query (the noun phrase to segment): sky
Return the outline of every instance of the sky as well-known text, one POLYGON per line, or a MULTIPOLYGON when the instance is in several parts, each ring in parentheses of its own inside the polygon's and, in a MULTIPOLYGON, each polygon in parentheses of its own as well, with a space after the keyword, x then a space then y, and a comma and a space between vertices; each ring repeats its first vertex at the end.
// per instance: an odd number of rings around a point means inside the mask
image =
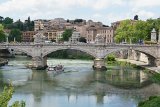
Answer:
POLYGON ((144 20, 151 18, 159 18, 160 16, 160 8, 159 10, 160 4, 160 0, 0 0, 0 16, 6 17, 10 17, 14 19, 14 21, 20 19, 23 21, 28 18, 29 15, 31 19, 31 20, 40 19, 48 19, 61 18, 73 20, 74 19, 81 18, 86 20, 90 20, 102 22, 104 24, 109 25, 113 22, 125 19, 133 19, 134 16, 137 15, 139 16, 139 19, 144 20))

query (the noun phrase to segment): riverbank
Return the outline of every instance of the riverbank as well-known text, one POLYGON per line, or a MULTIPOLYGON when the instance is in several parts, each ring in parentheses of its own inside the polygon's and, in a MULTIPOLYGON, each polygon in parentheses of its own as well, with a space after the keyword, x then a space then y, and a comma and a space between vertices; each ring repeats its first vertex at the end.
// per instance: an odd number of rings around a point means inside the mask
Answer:
POLYGON ((0 66, 3 66, 8 63, 8 60, 6 59, 0 58, 0 66))
POLYGON ((132 60, 126 59, 118 59, 118 58, 115 60, 120 61, 124 61, 134 64, 138 66, 140 66, 147 69, 155 72, 160 74, 160 67, 157 67, 149 66, 148 63, 143 62, 139 61, 132 60))

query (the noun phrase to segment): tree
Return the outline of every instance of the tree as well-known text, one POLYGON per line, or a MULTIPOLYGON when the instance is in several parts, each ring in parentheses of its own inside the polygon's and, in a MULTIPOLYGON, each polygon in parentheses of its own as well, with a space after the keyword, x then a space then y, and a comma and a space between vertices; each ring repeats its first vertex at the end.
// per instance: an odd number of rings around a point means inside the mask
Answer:
MULTIPOLYGON (((12 97, 14 90, 13 85, 11 84, 8 85, 10 86, 5 86, 3 91, 0 95, 0 107, 7 107, 9 102, 12 97)), ((10 107, 25 107, 25 102, 23 101, 20 102, 18 101, 14 102, 10 107)))
POLYGON ((3 21, 4 24, 12 24, 13 23, 13 19, 12 19, 8 17, 6 17, 3 21))
POLYGON ((148 24, 149 25, 147 30, 148 32, 148 36, 149 34, 148 39, 150 39, 150 34, 153 28, 155 28, 158 36, 158 32, 160 28, 160 19, 159 18, 157 19, 149 19, 146 21, 148 24))
POLYGON ((79 40, 79 42, 83 42, 86 43, 87 42, 85 38, 86 37, 80 37, 79 40))
POLYGON ((4 42, 6 38, 5 39, 5 35, 3 30, 3 26, 4 25, 0 24, 0 42, 4 42))
POLYGON ((68 41, 71 36, 72 36, 73 30, 71 29, 67 29, 63 32, 62 37, 63 42, 64 41, 68 41))
POLYGON ((121 22, 119 26, 116 30, 116 35, 114 39, 115 39, 115 41, 119 43, 120 42, 124 41, 129 42, 130 38, 128 37, 131 37, 133 33, 132 28, 133 27, 131 23, 131 20, 125 20, 121 22))
POLYGON ((23 21, 22 23, 20 19, 14 23, 13 26, 14 29, 18 29, 22 31, 23 31, 23 21))
POLYGON ((140 40, 147 40, 150 35, 149 32, 151 31, 147 30, 151 27, 150 26, 147 22, 139 20, 135 22, 135 21, 130 20, 126 20, 121 22, 119 27, 116 30, 116 34, 115 38, 114 38, 117 43, 123 42, 124 41, 129 43, 131 42, 136 43, 140 40))
POLYGON ((4 19, 1 15, 0 18, 0 23, 2 23, 4 19))
POLYGON ((9 35, 9 41, 14 41, 14 37, 16 41, 19 42, 21 41, 21 36, 22 34, 20 30, 18 29, 12 29, 9 35))
POLYGON ((9 101, 12 97, 13 93, 13 89, 14 90, 12 85, 7 86, 9 87, 4 87, 4 89, 2 93, 0 95, 0 107, 7 107, 9 101))

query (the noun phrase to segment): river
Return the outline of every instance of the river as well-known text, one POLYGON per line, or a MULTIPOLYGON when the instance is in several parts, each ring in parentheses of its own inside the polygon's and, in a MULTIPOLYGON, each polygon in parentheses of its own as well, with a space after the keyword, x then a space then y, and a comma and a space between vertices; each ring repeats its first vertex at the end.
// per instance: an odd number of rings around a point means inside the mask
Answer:
POLYGON ((62 64, 65 68, 65 73, 60 74, 55 76, 53 73, 45 71, 39 71, 28 69, 25 65, 31 62, 31 59, 24 56, 16 56, 16 58, 10 59, 8 65, 0 67, 0 91, 2 91, 5 84, 7 84, 12 81, 15 91, 11 100, 8 104, 12 104, 15 101, 19 100, 20 101, 22 100, 26 102, 26 107, 136 107, 139 101, 143 100, 153 95, 160 95, 160 85, 153 83, 149 81, 148 76, 144 71, 133 68, 126 66, 117 66, 111 67, 105 72, 97 72, 92 70, 93 61, 78 60, 50 59, 47 60, 48 65, 62 64))

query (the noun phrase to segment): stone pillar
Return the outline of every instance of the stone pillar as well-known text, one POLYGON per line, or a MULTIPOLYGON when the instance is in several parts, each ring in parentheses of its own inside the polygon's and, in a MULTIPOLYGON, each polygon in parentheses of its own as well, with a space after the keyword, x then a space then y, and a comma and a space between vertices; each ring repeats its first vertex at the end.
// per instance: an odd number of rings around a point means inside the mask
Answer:
POLYGON ((160 58, 157 58, 155 61, 157 67, 160 66, 160 58))
POLYGON ((156 59, 152 57, 148 57, 148 65, 152 66, 156 66, 157 64, 156 63, 156 59))
POLYGON ((96 70, 106 70, 107 69, 105 65, 105 60, 102 58, 96 58, 94 61, 93 69, 96 70))
POLYGON ((160 28, 159 30, 158 41, 159 44, 160 42, 160 28))
POLYGON ((38 70, 42 70, 47 68, 47 57, 42 57, 36 56, 38 57, 33 57, 32 60, 32 68, 38 70))

